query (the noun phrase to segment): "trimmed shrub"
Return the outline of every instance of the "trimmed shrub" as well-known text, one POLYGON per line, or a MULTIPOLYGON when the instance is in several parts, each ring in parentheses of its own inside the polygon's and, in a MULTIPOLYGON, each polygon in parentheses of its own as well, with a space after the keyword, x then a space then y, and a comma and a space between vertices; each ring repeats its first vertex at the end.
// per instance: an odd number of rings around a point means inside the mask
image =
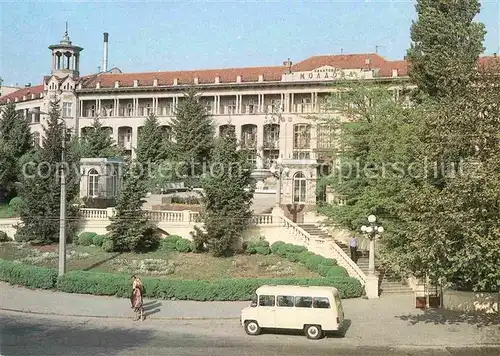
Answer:
MULTIPOLYGON (((285 285, 309 285, 332 286, 337 288, 342 298, 351 298, 361 296, 362 290, 361 284, 355 279, 348 277, 339 277, 335 278, 324 278, 300 279, 288 278, 266 279, 223 279, 214 281, 142 278, 150 298, 168 299, 175 298, 181 300, 212 301, 243 301, 250 300, 256 289, 264 284, 285 285)), ((72 271, 58 278, 57 283, 58 290, 70 293, 92 294, 97 295, 108 295, 122 297, 130 297, 130 276, 113 274, 77 271, 72 271)))
POLYGON ((274 242, 271 246, 271 252, 275 254, 277 254, 279 247, 285 244, 283 241, 276 241, 278 242, 274 242))
POLYGON ((334 267, 330 267, 325 277, 329 278, 333 278, 341 276, 348 276, 348 274, 345 268, 340 266, 332 266, 334 267))
POLYGON ((93 238, 93 245, 101 247, 103 243, 105 236, 103 235, 98 235, 96 234, 93 238))
POLYGON ((103 251, 108 252, 113 252, 114 250, 114 243, 112 239, 106 236, 105 236, 102 243, 102 247, 103 251))
POLYGON ((182 239, 182 237, 177 235, 170 235, 165 238, 161 240, 160 245, 161 250, 166 251, 176 251, 177 241, 181 239, 182 239))
POLYGON ((57 272, 53 269, 46 268, 23 264, 21 263, 0 259, 0 280, 7 282, 14 285, 21 285, 27 288, 34 289, 53 289, 55 285, 57 277, 57 272))
POLYGON ((94 238, 97 234, 93 232, 83 232, 79 235, 78 240, 78 244, 84 246, 89 246, 93 244, 93 240, 94 238))
POLYGON ((9 207, 11 208, 14 213, 18 213, 19 211, 20 203, 21 205, 22 201, 21 197, 15 197, 11 199, 9 203, 9 207))
POLYGON ((8 236, 6 232, 2 231, 0 231, 0 242, 6 242, 11 240, 8 236))
POLYGON ((263 239, 260 239, 256 241, 249 241, 247 242, 245 252, 249 254, 253 254, 268 255, 271 253, 271 248, 270 250, 269 242, 263 239))
POLYGON ((176 241, 175 249, 179 252, 184 253, 192 252, 193 250, 193 243, 189 239, 183 238, 181 238, 176 241))

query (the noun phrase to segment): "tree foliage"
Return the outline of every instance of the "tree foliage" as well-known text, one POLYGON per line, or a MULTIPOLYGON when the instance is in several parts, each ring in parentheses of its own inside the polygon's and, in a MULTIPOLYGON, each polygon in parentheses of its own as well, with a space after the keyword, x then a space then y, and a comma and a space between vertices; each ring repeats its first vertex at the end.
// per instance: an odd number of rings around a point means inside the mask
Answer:
POLYGON ((412 46, 408 51, 408 58, 410 66, 409 74, 413 81, 418 87, 419 91, 435 99, 450 95, 455 95, 466 87, 477 63, 478 56, 484 51, 483 43, 485 32, 484 25, 473 20, 480 10, 480 4, 478 0, 459 0, 455 1, 441 0, 418 0, 416 6, 417 20, 413 22, 411 29, 412 46))
POLYGON ((176 161, 186 163, 183 167, 179 166, 179 172, 183 175, 192 176, 200 176, 203 172, 203 164, 210 162, 210 153, 214 146, 214 139, 215 131, 212 119, 207 113, 206 107, 200 99, 200 95, 195 89, 191 88, 185 93, 184 97, 180 100, 176 110, 176 116, 172 121, 172 133, 175 140, 173 147, 176 161))
POLYGON ((245 153, 239 149, 234 131, 227 132, 217 139, 212 158, 218 168, 211 174, 202 180, 202 186, 204 190, 203 204, 205 209, 202 216, 205 232, 197 229, 194 237, 195 243, 198 247, 204 243, 208 246, 209 251, 216 256, 221 256, 233 253, 237 243, 241 240, 243 233, 248 226, 252 215, 251 204, 255 187, 255 180, 251 177, 252 169, 245 153))
POLYGON ((171 173, 172 160, 174 157, 172 150, 172 143, 169 139, 169 132, 165 129, 161 127, 156 116, 152 114, 146 118, 144 125, 139 132, 138 145, 136 153, 138 162, 139 162, 147 174, 148 185, 150 188, 159 187, 172 180, 172 171, 171 173))
POLYGON ((58 101, 52 101, 47 124, 44 128, 44 133, 41 147, 35 152, 24 157, 22 161, 23 171, 20 188, 21 203, 19 209, 22 223, 17 233, 19 238, 23 240, 35 240, 50 243, 58 240, 60 224, 60 196, 61 184, 60 168, 64 167, 66 174, 66 185, 67 237, 72 237, 78 225, 78 208, 73 205, 77 201, 79 192, 79 159, 76 140, 72 140, 61 119, 58 101), (64 163, 60 160, 64 151, 64 163), (63 140, 65 140, 65 147, 63 150, 63 140))
POLYGON ((157 247, 158 243, 157 227, 149 221, 142 208, 147 191, 147 186, 142 168, 137 162, 130 162, 125 168, 124 181, 123 186, 118 197, 115 209, 115 215, 111 218, 111 222, 107 229, 109 232, 108 236, 112 243, 114 251, 145 251, 157 247))
POLYGON ((106 158, 120 156, 121 153, 114 140, 110 135, 106 127, 105 129, 97 116, 91 125, 82 136, 80 142, 81 157, 90 158, 106 158))
POLYGON ((28 120, 23 116, 18 115, 16 108, 14 103, 8 103, 1 112, 0 125, 0 188, 5 191, 7 198, 11 198, 16 195, 16 189, 15 184, 20 178, 21 168, 18 163, 22 156, 28 153, 32 148, 32 136, 28 120))

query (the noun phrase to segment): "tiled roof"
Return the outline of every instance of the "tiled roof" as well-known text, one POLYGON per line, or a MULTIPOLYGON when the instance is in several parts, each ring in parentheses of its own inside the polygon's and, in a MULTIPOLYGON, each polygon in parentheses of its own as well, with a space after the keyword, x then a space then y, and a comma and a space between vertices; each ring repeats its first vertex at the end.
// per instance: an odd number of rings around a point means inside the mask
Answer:
POLYGON ((35 93, 35 98, 39 98, 40 94, 43 93, 44 89, 44 85, 37 85, 39 86, 26 87, 18 90, 9 94, 0 97, 0 103, 6 103, 8 98, 14 101, 16 97, 18 100, 22 100, 25 95, 27 100, 31 100, 31 95, 35 93))
MULTIPOLYGON (((197 84, 205 84, 216 83, 216 77, 220 78, 218 83, 236 83, 239 75, 241 83, 259 82, 259 76, 263 76, 263 82, 272 82, 281 81, 283 75, 288 69, 284 66, 266 66, 262 67, 233 68, 183 71, 167 71, 132 73, 101 73, 81 77, 82 88, 94 89, 99 81, 100 88, 111 88, 115 86, 115 82, 119 82, 119 87, 133 87, 136 79, 139 87, 152 86, 156 78, 158 86, 172 86, 177 78, 177 84, 195 84, 195 78, 199 79, 197 84)), ((367 54, 330 55, 314 56, 294 64, 289 68, 294 72, 309 71, 324 66, 331 66, 343 69, 360 69, 369 68, 378 70, 377 77, 392 77, 393 70, 398 69, 397 77, 408 76, 408 64, 407 60, 390 61, 377 54, 369 53, 367 54)), ((31 94, 39 94, 43 92, 43 85, 21 89, 0 98, 0 103, 5 103, 7 98, 13 100, 17 97, 20 101, 25 95, 27 100, 31 100, 31 94)), ((478 65, 488 64, 491 59, 498 57, 491 56, 479 58, 478 65)))
POLYGON ((134 80, 138 80, 138 86, 152 86, 155 78, 160 86, 164 86, 173 85, 176 78, 179 85, 184 84, 194 84, 194 79, 198 77, 198 84, 204 84, 215 83, 217 76, 220 83, 237 83, 237 76, 241 76, 241 82, 257 82, 260 75, 263 75, 263 81, 280 81, 285 68, 278 66, 270 67, 256 67, 238 68, 218 69, 160 72, 126 73, 112 74, 102 73, 83 83, 83 87, 88 88, 95 88, 98 81, 100 84, 101 88, 107 88, 114 87, 115 81, 118 81, 120 87, 132 87, 134 84, 134 80))

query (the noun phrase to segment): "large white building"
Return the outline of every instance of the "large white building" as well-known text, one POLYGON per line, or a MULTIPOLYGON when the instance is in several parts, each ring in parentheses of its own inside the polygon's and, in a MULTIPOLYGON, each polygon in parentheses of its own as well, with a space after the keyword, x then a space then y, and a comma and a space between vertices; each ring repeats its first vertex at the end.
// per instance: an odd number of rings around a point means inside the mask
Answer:
POLYGON ((407 79, 407 64, 405 60, 389 61, 377 54, 362 54, 314 56, 295 63, 288 60, 278 66, 179 71, 163 71, 143 73, 123 73, 117 68, 107 69, 107 45, 108 35, 104 34, 104 57, 102 73, 80 76, 81 48, 71 42, 66 31, 60 43, 49 46, 52 57, 51 75, 44 77, 41 85, 23 88, 0 98, 0 105, 13 102, 21 114, 30 119, 35 143, 39 144, 51 99, 58 98, 66 124, 78 134, 84 134, 97 115, 119 145, 133 155, 137 145, 138 133, 147 115, 155 113, 165 130, 165 135, 169 137, 169 124, 174 114, 176 106, 183 98, 186 87, 196 86, 202 94, 202 99, 218 128, 218 133, 226 125, 233 125, 242 145, 254 151, 257 167, 263 169, 280 157, 288 168, 283 176, 282 194, 277 200, 284 205, 294 203, 312 205, 316 202, 317 165, 322 159, 322 151, 327 151, 335 142, 335 137, 329 127, 317 124, 311 117, 325 115, 324 102, 336 90, 335 83, 358 79, 386 84, 396 97, 407 79))

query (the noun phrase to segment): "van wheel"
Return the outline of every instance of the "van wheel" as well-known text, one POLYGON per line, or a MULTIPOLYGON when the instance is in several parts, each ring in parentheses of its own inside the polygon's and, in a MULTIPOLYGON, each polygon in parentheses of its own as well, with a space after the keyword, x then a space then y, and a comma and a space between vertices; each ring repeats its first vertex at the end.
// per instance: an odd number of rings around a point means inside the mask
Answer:
POLYGON ((321 338, 323 336, 323 332, 320 325, 308 325, 306 326, 305 327, 305 334, 308 339, 312 339, 316 340, 321 338))
POLYGON ((253 335, 251 336, 259 335, 261 330, 257 322, 252 320, 250 321, 245 321, 245 330, 248 335, 253 335))

